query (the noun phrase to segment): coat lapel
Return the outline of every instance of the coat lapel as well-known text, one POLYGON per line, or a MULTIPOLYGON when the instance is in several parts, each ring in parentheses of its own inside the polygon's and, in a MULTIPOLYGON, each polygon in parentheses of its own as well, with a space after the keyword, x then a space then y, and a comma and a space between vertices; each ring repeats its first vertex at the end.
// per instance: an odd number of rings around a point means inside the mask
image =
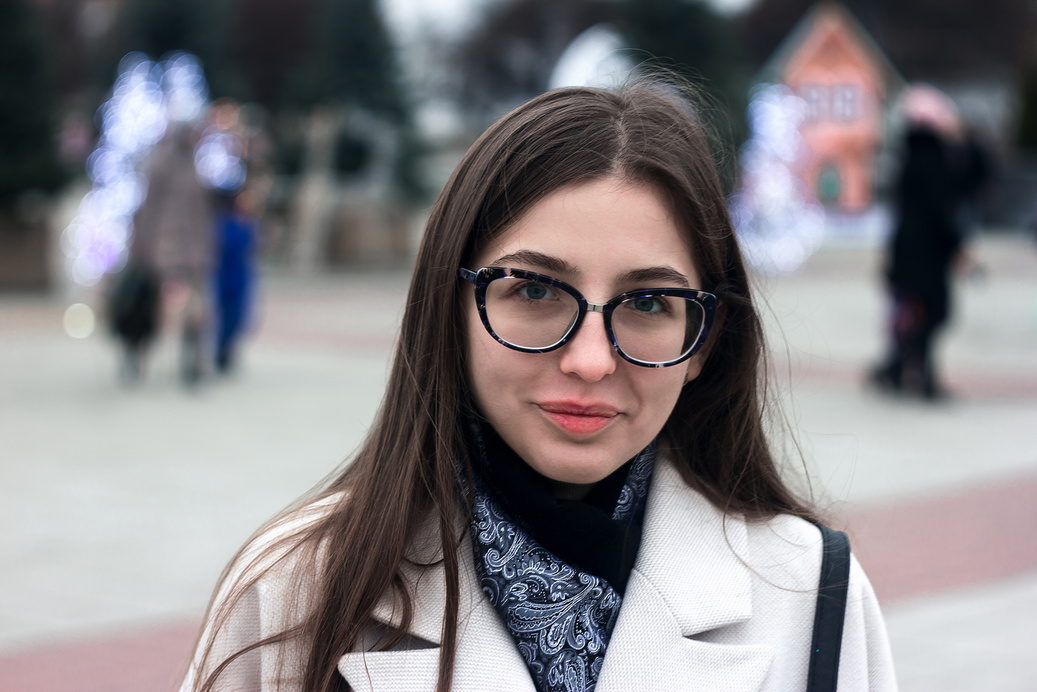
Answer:
POLYGON ((622 690, 737 690, 747 692, 760 688, 774 656, 768 647, 712 643, 707 639, 710 631, 749 620, 752 614, 752 576, 743 562, 749 558, 746 526, 739 519, 727 518, 699 494, 689 489, 671 463, 660 457, 649 496, 642 543, 604 663, 596 692, 616 692, 622 690))
MULTIPOLYGON (((338 669, 355 692, 377 691, 433 692, 437 681, 443 611, 446 600, 444 570, 439 559, 439 531, 427 530, 416 541, 411 556, 416 564, 435 564, 427 569, 405 564, 403 572, 414 601, 414 616, 408 632, 413 638, 402 643, 400 648, 391 651, 350 653, 340 659, 338 669)), ((467 534, 460 548, 460 600, 457 649, 452 690, 458 692, 535 692, 531 677, 510 635, 480 588, 472 557, 472 544, 467 534)), ((397 627, 400 623, 399 610, 387 594, 375 609, 372 617, 389 627, 397 627)))

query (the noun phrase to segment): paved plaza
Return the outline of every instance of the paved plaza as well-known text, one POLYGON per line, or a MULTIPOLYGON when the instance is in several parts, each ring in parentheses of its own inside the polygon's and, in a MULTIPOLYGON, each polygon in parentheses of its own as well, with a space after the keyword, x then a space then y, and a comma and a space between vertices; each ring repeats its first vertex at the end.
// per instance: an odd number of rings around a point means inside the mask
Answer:
MULTIPOLYGON (((237 372, 188 390, 177 383, 175 338, 166 333, 138 386, 118 382, 116 351, 102 328, 82 340, 66 335, 62 317, 72 301, 97 302, 92 295, 0 296, 0 692, 168 692, 175 687, 212 588, 225 562, 257 526, 344 463, 363 437, 380 400, 409 274, 401 268, 381 268, 307 277, 272 268, 264 274, 255 323, 237 372)), ((863 372, 882 353, 884 300, 877 278, 878 253, 866 247, 824 247, 795 275, 759 280, 771 351, 772 396, 796 437, 778 432, 792 469, 807 466, 816 500, 837 527, 846 528, 883 601, 901 685, 904 692, 1020 692, 1037 689, 1037 530, 1037 243, 1023 235, 987 234, 975 244, 984 272, 958 283, 956 319, 941 344, 940 359, 954 397, 938 404, 890 399, 863 387, 863 372)))

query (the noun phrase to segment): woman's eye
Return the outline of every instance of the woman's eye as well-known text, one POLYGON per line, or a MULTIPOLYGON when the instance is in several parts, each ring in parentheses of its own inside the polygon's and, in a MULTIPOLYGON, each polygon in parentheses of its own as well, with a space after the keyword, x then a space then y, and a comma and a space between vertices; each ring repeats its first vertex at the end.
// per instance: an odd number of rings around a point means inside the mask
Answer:
POLYGON ((660 299, 648 296, 640 296, 629 302, 631 306, 635 311, 646 313, 658 312, 664 309, 664 305, 660 299))
POLYGON ((550 297, 551 293, 546 285, 540 283, 528 282, 519 288, 519 294, 523 297, 530 300, 542 300, 550 297))

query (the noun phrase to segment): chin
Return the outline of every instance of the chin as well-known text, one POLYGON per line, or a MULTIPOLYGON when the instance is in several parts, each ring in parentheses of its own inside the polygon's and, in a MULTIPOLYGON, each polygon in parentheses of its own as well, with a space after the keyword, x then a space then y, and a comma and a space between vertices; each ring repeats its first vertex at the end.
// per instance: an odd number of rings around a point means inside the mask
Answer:
POLYGON ((529 456, 537 461, 533 463, 527 462, 540 474, 554 481, 563 483, 584 485, 596 483, 604 479, 629 460, 629 456, 617 461, 612 454, 589 454, 585 451, 567 449, 563 447, 559 449, 544 450, 539 453, 535 452, 529 456), (563 461, 552 461, 560 458, 563 461))

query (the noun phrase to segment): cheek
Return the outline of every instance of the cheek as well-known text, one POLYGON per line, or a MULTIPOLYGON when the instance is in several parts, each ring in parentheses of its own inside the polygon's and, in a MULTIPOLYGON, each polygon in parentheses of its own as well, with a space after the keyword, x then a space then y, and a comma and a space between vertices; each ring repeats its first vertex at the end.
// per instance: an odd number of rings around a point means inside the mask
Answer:
POLYGON ((690 382, 694 380, 701 374, 703 361, 706 355, 700 350, 697 354, 681 365, 683 372, 683 382, 690 382))
POLYGON ((476 403, 483 408, 483 392, 487 391, 489 383, 496 371, 492 363, 491 352, 478 334, 470 331, 468 345, 468 376, 473 392, 477 399, 476 403))
POLYGON ((489 353, 482 337, 490 337, 485 332, 473 303, 466 312, 466 338, 467 373, 470 384, 479 406, 482 406, 480 392, 484 389, 483 380, 493 372, 492 366, 489 362, 489 353))
POLYGON ((694 379, 701 369, 694 363, 689 361, 672 367, 645 371, 637 374, 641 376, 639 386, 639 397, 645 407, 641 410, 644 414, 643 423, 661 428, 669 418, 686 384, 686 377, 694 379))
POLYGON ((474 306, 474 301, 467 315, 467 374, 476 405, 483 414, 492 417, 495 408, 502 406, 506 400, 505 393, 511 391, 513 383, 523 378, 523 373, 515 373, 519 354, 508 349, 494 340, 484 327, 474 306))
POLYGON ((665 369, 674 371, 671 378, 664 384, 660 384, 656 390, 655 397, 659 404, 659 408, 655 411, 655 415, 665 422, 671 414, 686 386, 694 386, 694 380, 702 373, 702 363, 704 356, 700 353, 685 362, 671 368, 665 369))
POLYGON ((674 372, 668 372, 658 381, 654 383, 653 391, 649 396, 655 407, 654 415, 664 421, 668 418, 680 395, 686 383, 685 377, 689 374, 689 370, 682 365, 667 369, 674 372))

